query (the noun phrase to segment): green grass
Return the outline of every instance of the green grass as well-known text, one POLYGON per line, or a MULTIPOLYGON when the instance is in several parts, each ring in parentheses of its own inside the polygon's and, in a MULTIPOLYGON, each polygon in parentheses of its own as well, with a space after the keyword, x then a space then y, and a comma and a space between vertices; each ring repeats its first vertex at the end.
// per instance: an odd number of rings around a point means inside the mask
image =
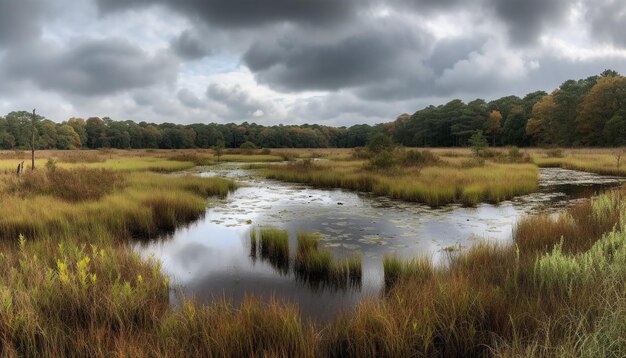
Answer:
POLYGON ((386 287, 390 287, 402 280, 422 281, 428 279, 433 275, 434 269, 432 262, 430 258, 417 258, 408 261, 392 255, 393 256, 384 256, 383 263, 384 279, 386 287))
POLYGON ((355 255, 346 260, 336 260, 329 250, 319 248, 319 234, 298 233, 298 243, 294 265, 294 270, 297 278, 308 284, 311 288, 315 289, 326 288, 341 289, 346 288, 349 284, 360 285, 362 273, 360 256, 355 255))
POLYGON ((259 235, 260 241, 259 250, 261 258, 268 261, 277 271, 283 274, 287 274, 289 270, 290 257, 288 233, 287 231, 272 227, 261 227, 259 235))

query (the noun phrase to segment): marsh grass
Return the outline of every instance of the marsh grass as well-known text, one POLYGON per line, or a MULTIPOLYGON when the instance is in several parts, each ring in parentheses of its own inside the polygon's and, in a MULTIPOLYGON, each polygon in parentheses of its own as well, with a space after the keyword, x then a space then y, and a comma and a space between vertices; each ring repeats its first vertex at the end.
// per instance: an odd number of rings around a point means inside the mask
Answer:
POLYGON ((259 251, 261 259, 267 260, 278 272, 285 275, 289 272, 290 262, 289 239, 288 231, 272 227, 262 227, 259 231, 259 251))
MULTIPOLYGON (((456 356, 473 357, 496 356, 626 356, 626 247, 624 191, 613 191, 575 206, 556 217, 542 216, 528 218, 516 227, 514 245, 478 244, 452 256, 446 266, 434 270, 429 260, 404 261, 396 257, 384 258, 383 267, 390 281, 382 295, 368 298, 323 325, 303 321, 297 306, 274 299, 246 298, 240 306, 221 299, 207 306, 183 297, 177 307, 169 306, 170 285, 157 263, 142 260, 125 245, 128 232, 156 229, 152 209, 142 201, 159 196, 175 211, 204 211, 204 194, 228 192, 233 184, 223 180, 208 181, 142 172, 123 172, 125 186, 92 201, 68 202, 51 195, 30 194, 22 197, 8 191, 4 179, 0 183, 0 253, 0 350, 3 356, 166 356, 343 357, 456 356)), ((302 239, 302 253, 322 252, 315 236, 302 239)), ((254 237, 261 249, 263 240, 260 232, 254 237)), ((284 246, 284 239, 273 239, 278 247, 284 246)))
POLYGON ((169 305, 170 282, 161 274, 159 263, 144 261, 123 246, 111 246, 107 240, 86 245, 79 241, 47 239, 36 240, 22 239, 13 250, 4 245, 0 262, 0 335, 1 339, 0 350, 3 356, 205 356, 293 356, 312 357, 319 340, 309 324, 302 322, 297 307, 271 299, 265 303, 248 297, 241 305, 235 306, 227 301, 217 301, 208 307, 184 298, 177 309, 169 305))
MULTIPOLYGON (((232 181, 218 178, 202 178, 191 176, 167 176, 151 173, 129 173, 119 174, 121 187, 113 180, 118 174, 108 173, 103 177, 98 169, 76 169, 66 171, 71 174, 61 174, 60 184, 49 184, 50 180, 42 170, 34 173, 33 179, 20 178, 17 183, 14 177, 4 178, 13 184, 0 185, 0 199, 3 203, 0 207, 0 238, 12 241, 21 234, 34 238, 45 237, 70 238, 91 238, 106 236, 124 239, 132 236, 138 238, 149 238, 161 232, 171 230, 178 225, 190 222, 204 214, 206 207, 206 197, 211 195, 224 196, 236 187, 232 181), (94 181, 104 183, 102 188, 94 189, 85 184, 73 186, 67 179, 76 177, 77 173, 86 175, 76 179, 77 183, 94 181), (41 186, 31 184, 42 182, 41 186), (108 194, 102 191, 109 190, 108 194)), ((64 170, 57 169, 57 173, 65 173, 64 170)))
POLYGON ((315 290, 326 288, 337 289, 346 289, 349 285, 360 286, 362 273, 361 260, 360 256, 356 255, 344 260, 339 260, 335 259, 330 251, 319 248, 319 234, 298 233, 298 243, 294 265, 294 270, 297 279, 308 284, 308 286, 315 290))
POLYGON ((34 171, 27 171, 19 178, 13 179, 10 183, 11 187, 9 190, 21 196, 30 195, 49 195, 66 201, 75 202, 97 200, 108 194, 112 193, 116 188, 122 188, 124 184, 122 175, 110 169, 97 169, 77 168, 72 170, 52 167, 47 168, 49 169, 34 171))
POLYGON ((531 164, 513 164, 489 163, 482 167, 465 168, 451 163, 441 166, 411 167, 401 167, 388 170, 363 170, 363 162, 356 161, 342 162, 333 161, 325 163, 314 163, 296 162, 292 164, 267 166, 262 172, 268 178, 284 181, 301 183, 324 188, 339 188, 372 193, 396 199, 423 203, 434 207, 452 203, 460 203, 470 207, 482 202, 496 203, 536 191, 538 186, 538 168, 531 164))
POLYGON ((589 172, 603 175, 626 176, 626 165, 618 162, 616 154, 620 149, 580 149, 576 150, 559 150, 554 152, 550 150, 544 153, 540 152, 532 153, 533 161, 540 167, 557 167, 567 169, 589 172))
POLYGON ((383 258, 383 266, 385 286, 388 288, 393 286, 402 280, 408 280, 420 282, 428 279, 432 277, 434 272, 434 268, 431 259, 426 257, 420 258, 416 258, 409 260, 405 260, 393 255, 388 255, 383 258))

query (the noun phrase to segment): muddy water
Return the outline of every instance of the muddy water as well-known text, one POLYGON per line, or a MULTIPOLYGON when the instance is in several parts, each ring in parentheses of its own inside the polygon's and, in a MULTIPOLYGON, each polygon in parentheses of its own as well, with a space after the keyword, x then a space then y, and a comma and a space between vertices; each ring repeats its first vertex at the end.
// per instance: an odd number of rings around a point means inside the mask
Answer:
POLYGON ((480 240, 510 241, 513 227, 520 217, 535 212, 554 212, 575 202, 620 184, 623 179, 554 168, 540 170, 540 188, 538 192, 495 205, 482 204, 475 208, 465 208, 455 205, 434 209, 426 206, 340 190, 320 190, 300 185, 264 180, 252 171, 225 165, 208 169, 199 175, 230 177, 245 185, 223 200, 212 201, 204 218, 161 239, 147 244, 137 244, 135 249, 144 256, 154 256, 162 261, 164 269, 183 292, 207 303, 218 297, 226 297, 238 302, 247 295, 274 296, 298 303, 305 316, 325 319, 350 306, 365 296, 379 294, 383 285, 382 257, 388 254, 410 257, 427 255, 437 262, 441 261, 450 249, 463 249, 480 240), (290 251, 295 252, 297 232, 302 231, 322 233, 322 246, 331 250, 338 259, 359 252, 363 258, 363 275, 360 284, 343 287, 313 285, 309 282, 298 279, 292 271, 262 258, 250 256, 250 230, 263 225, 272 225, 287 229, 290 234, 290 251))

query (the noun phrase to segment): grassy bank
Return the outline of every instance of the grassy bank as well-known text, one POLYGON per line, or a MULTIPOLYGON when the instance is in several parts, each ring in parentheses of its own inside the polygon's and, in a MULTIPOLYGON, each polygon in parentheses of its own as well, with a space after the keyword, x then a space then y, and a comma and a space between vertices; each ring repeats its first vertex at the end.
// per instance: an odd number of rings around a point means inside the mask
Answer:
POLYGON ((533 164, 508 164, 488 162, 481 166, 475 164, 469 159, 462 161, 455 158, 455 163, 447 162, 437 165, 422 167, 401 167, 383 170, 369 170, 364 168, 365 161, 332 161, 316 162, 305 164, 299 163, 267 167, 262 171, 267 178, 284 181, 302 183, 323 188, 339 188, 372 193, 397 199, 422 203, 433 206, 437 206, 453 203, 461 203, 468 206, 473 206, 481 202, 497 203, 515 196, 531 193, 537 190, 538 180, 538 169, 533 164))
POLYGON ((79 237, 84 238, 94 238, 106 236, 118 238, 137 237, 141 238, 153 236, 162 231, 171 230, 178 225, 195 220, 204 213, 206 206, 206 196, 224 196, 235 187, 233 182, 217 178, 201 178, 193 176, 166 176, 147 172, 121 173, 104 169, 59 169, 53 172, 42 169, 35 172, 28 172, 20 179, 10 176, 0 182, 0 202, 0 238, 14 241, 21 233, 29 238, 52 237, 59 239, 79 237))
POLYGON ((614 149, 558 150, 534 151, 533 159, 536 164, 541 167, 557 167, 565 169, 578 170, 604 175, 626 176, 626 153, 619 148, 614 149))

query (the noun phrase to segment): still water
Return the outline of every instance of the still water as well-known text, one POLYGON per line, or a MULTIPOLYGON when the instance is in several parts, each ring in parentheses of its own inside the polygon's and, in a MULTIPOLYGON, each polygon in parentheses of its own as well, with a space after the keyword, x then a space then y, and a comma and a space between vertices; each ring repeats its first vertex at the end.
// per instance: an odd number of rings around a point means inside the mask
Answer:
MULTIPOLYGON (((383 285, 382 256, 392 254, 408 258, 425 255, 440 263, 450 249, 463 249, 480 240, 510 242, 514 224, 524 215, 541 212, 553 213, 579 200, 621 184, 623 179, 554 168, 540 169, 540 188, 538 192, 495 205, 482 204, 474 208, 465 208, 455 205, 436 208, 341 190, 322 190, 300 185, 266 180, 256 175, 254 171, 242 169, 234 164, 208 168, 198 175, 229 177, 245 185, 223 200, 211 200, 204 218, 157 240, 146 243, 137 243, 134 248, 144 257, 153 256, 161 261, 165 272, 179 290, 204 302, 209 302, 217 297, 226 297, 238 302, 247 295, 272 296, 298 303, 302 312, 307 317, 325 319, 354 304, 365 296, 379 294, 383 285), (286 229, 290 232, 290 251, 295 252, 298 231, 319 232, 322 236, 322 246, 332 251, 335 257, 342 258, 358 253, 362 255, 362 279, 360 284, 341 287, 321 286, 299 279, 293 271, 262 258, 251 255, 250 230, 266 224, 286 229)), ((176 302, 176 296, 173 292, 171 301, 176 302)))

